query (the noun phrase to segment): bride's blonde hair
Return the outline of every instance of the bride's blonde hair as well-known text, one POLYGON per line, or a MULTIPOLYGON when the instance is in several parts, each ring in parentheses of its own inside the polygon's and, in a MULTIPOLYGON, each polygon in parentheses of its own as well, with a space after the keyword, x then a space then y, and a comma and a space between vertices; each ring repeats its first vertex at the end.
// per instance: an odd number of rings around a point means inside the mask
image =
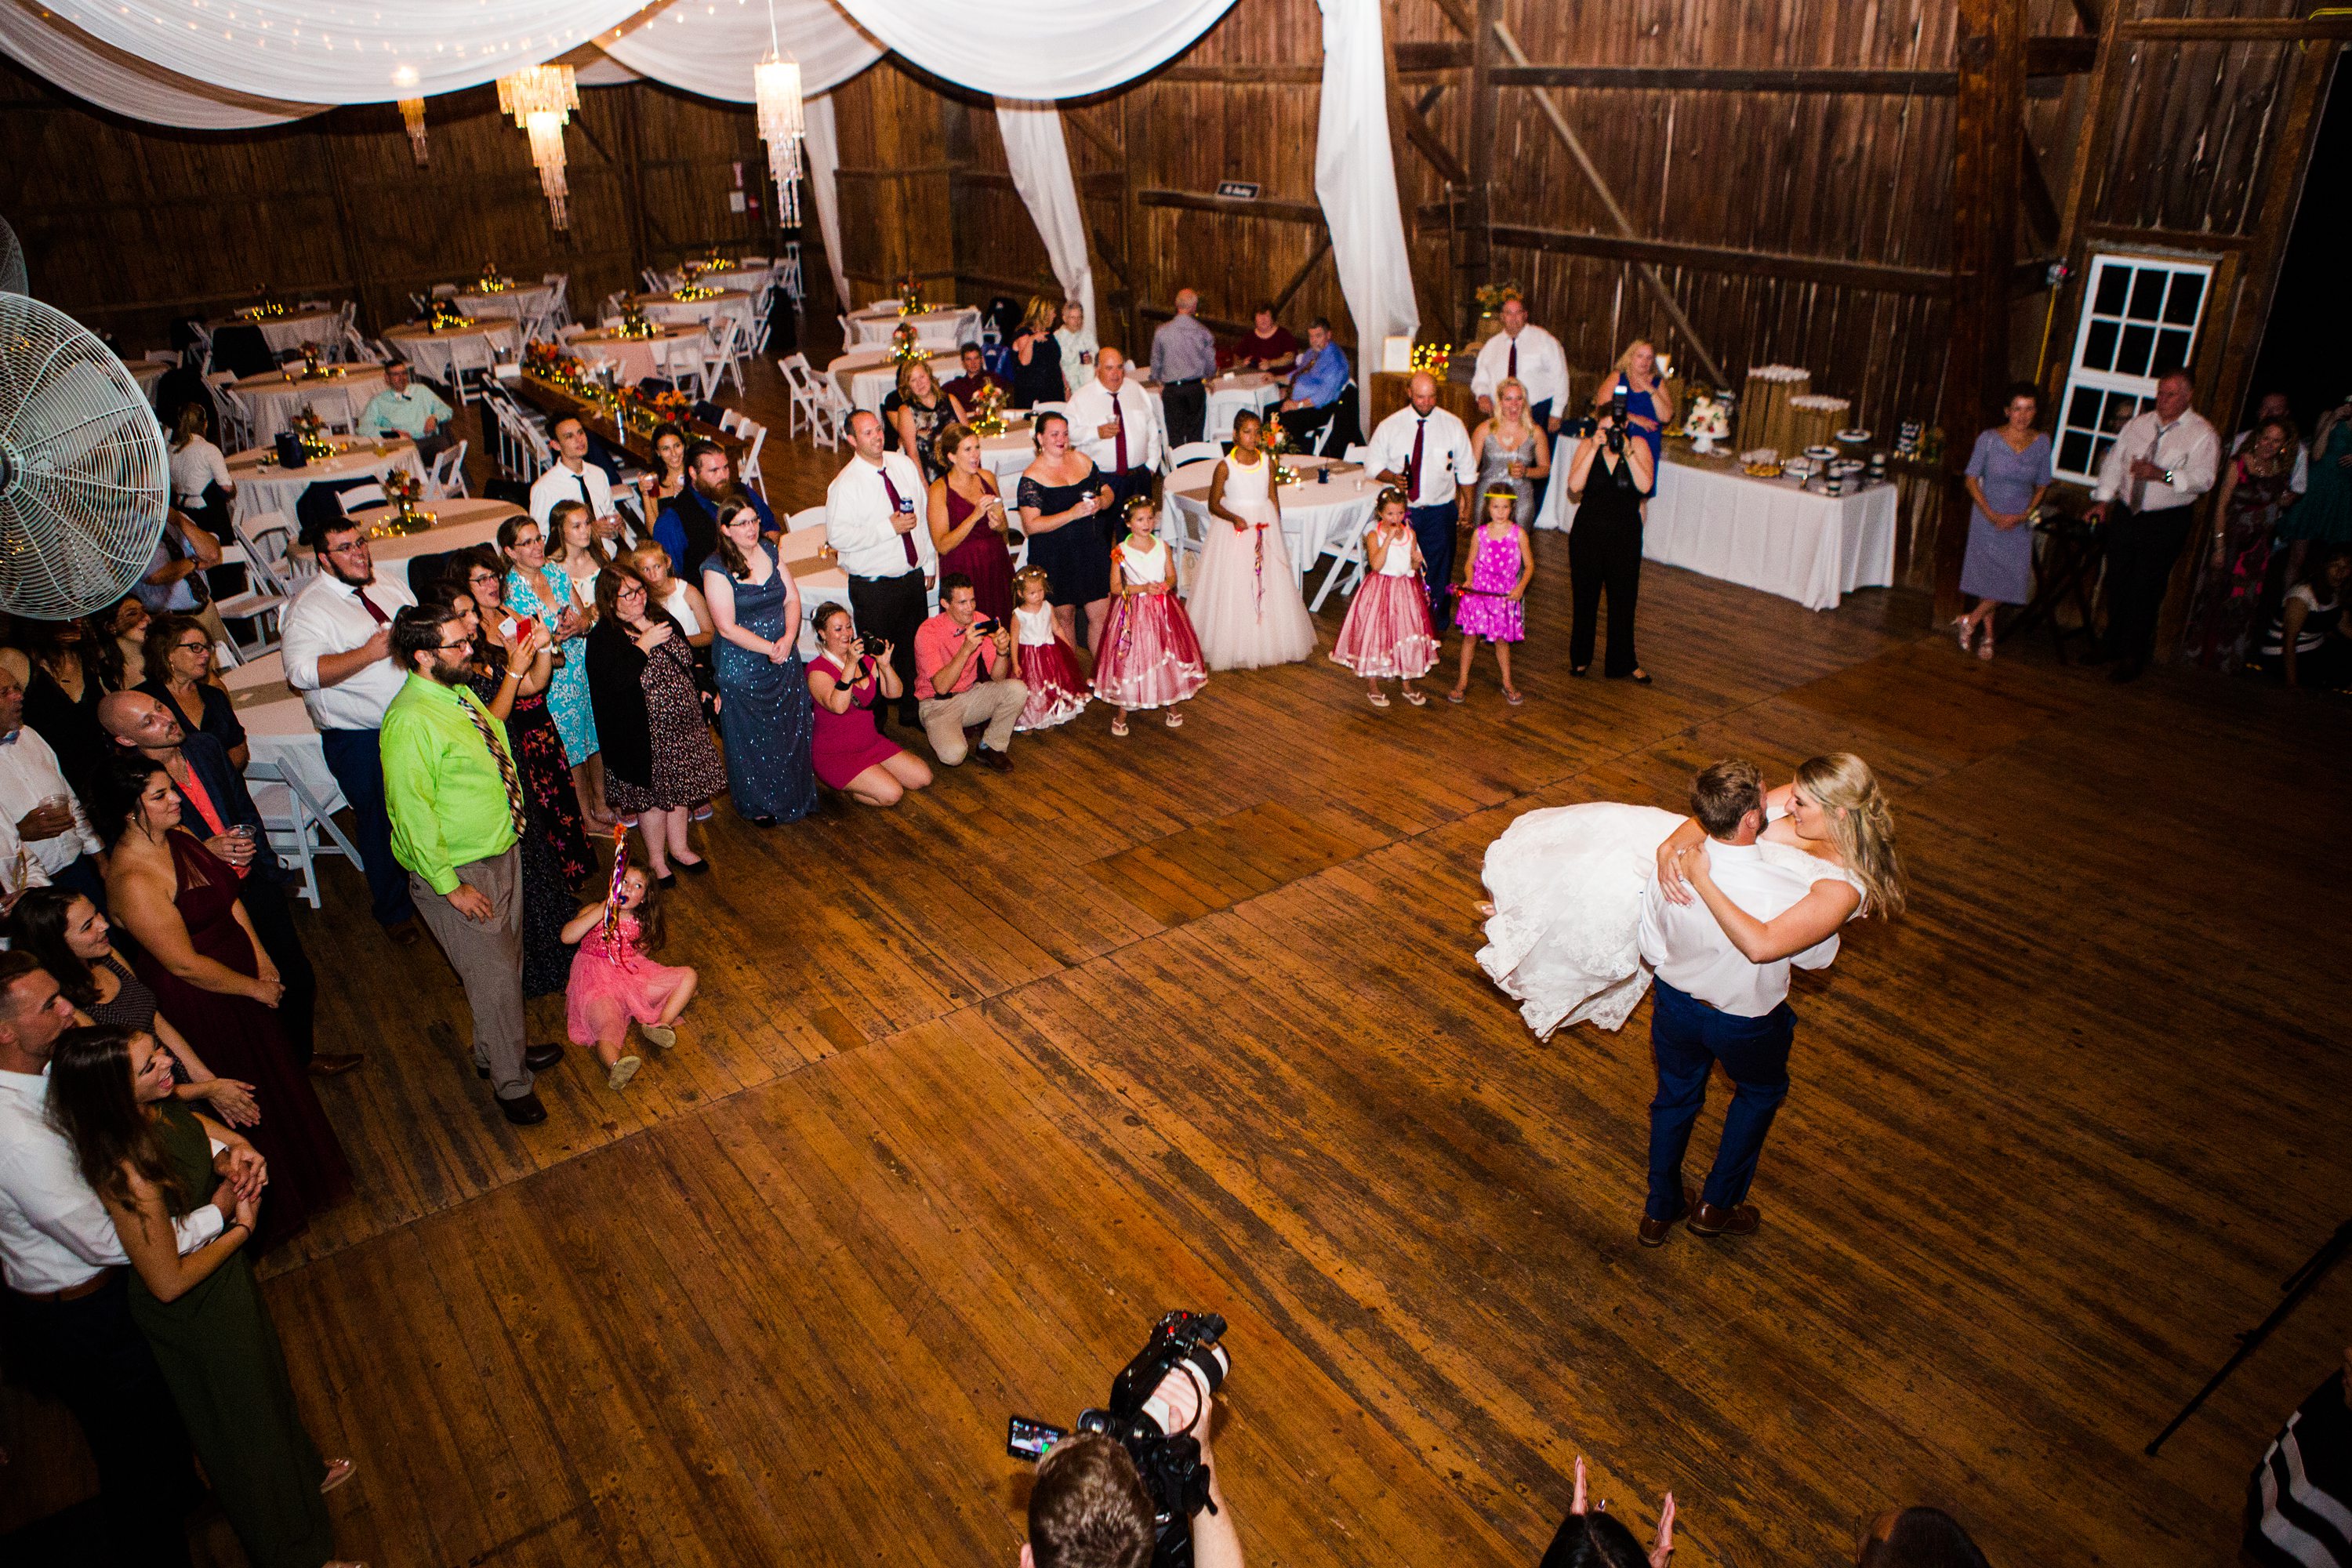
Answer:
POLYGON ((1869 766, 1858 755, 1840 752, 1814 757, 1799 765, 1795 780, 1827 814, 1843 863, 1863 886, 1864 909, 1893 916, 1905 908, 1904 875, 1896 850, 1891 812, 1869 766))

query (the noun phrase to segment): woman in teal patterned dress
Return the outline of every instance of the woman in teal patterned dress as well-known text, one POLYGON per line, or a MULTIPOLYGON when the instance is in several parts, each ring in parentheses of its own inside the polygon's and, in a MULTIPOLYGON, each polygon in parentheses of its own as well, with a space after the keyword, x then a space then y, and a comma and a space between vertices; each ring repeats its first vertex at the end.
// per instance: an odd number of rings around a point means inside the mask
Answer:
POLYGON ((259 1172, 246 1170, 252 1150, 242 1135, 193 1111, 173 1097, 170 1058, 147 1033, 116 1026, 69 1029, 57 1043, 50 1068, 49 1116, 73 1147, 83 1176, 100 1195, 131 1263, 129 1310, 153 1352, 220 1505, 255 1568, 339 1568, 324 1494, 351 1477, 352 1460, 323 1460, 302 1422, 278 1338, 245 1252, 261 1201, 259 1172), (178 1249, 175 1222, 209 1204, 229 1215, 218 1236, 184 1258, 178 1249), (211 1145, 226 1144, 230 1176, 216 1175, 211 1145))
MULTIPOLYGON (((519 619, 533 616, 549 626, 558 638, 555 669, 545 697, 562 744, 584 820, 607 826, 617 819, 603 801, 601 770, 593 765, 600 750, 588 686, 585 656, 585 637, 593 611, 578 600, 574 581, 562 570, 546 564, 546 530, 527 515, 518 513, 501 524, 498 535, 500 551, 509 564, 504 595, 508 614, 519 619)), ((582 502, 559 502, 551 514, 550 526, 559 527, 567 508, 580 508, 582 502)))

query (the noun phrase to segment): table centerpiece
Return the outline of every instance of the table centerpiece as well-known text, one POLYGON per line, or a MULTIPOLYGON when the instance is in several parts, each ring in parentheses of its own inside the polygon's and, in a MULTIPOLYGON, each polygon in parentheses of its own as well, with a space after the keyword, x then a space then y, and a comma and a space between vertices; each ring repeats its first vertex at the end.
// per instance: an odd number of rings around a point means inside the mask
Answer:
POLYGON ((911 322, 902 321, 894 330, 890 341, 888 357, 895 363, 901 364, 917 361, 928 362, 929 356, 919 342, 919 335, 911 322))
POLYGON ((651 321, 646 317, 643 301, 633 292, 621 297, 619 321, 607 331, 606 336, 615 340, 646 341, 660 337, 664 329, 658 324, 651 321))
POLYGON ((986 384, 976 396, 971 413, 971 428, 984 438, 1003 435, 1006 426, 1005 412, 1007 398, 1004 389, 992 382, 986 384))
POLYGON ((921 314, 926 310, 921 280, 911 271, 900 280, 898 312, 902 318, 921 314))
POLYGON ((696 302, 719 298, 727 290, 698 283, 687 283, 673 291, 671 298, 677 302, 696 302))
POLYGON ((470 291, 480 294, 495 294, 512 290, 516 286, 512 279, 503 274, 495 262, 486 261, 471 286, 470 291))
POLYGON ((1450 344, 1415 342, 1411 351, 1410 363, 1412 373, 1425 373, 1441 382, 1446 379, 1448 369, 1455 349, 1450 344))
POLYGON ((338 454, 339 447, 327 434, 323 421, 316 410, 307 405, 289 418, 289 428, 307 456, 311 458, 331 458, 338 454))
POLYGON ((1299 473, 1284 460, 1291 454, 1289 432, 1281 420, 1279 412, 1266 416, 1262 431, 1262 442, 1275 466, 1271 480, 1276 487, 1300 483, 1299 473))
POLYGON ((426 531, 437 522, 436 515, 419 509, 423 495, 422 481, 414 474, 403 469, 395 469, 383 476, 382 486, 395 510, 393 515, 376 523, 368 530, 368 537, 374 538, 401 537, 426 531))
POLYGON ((460 331, 469 329, 475 325, 473 318, 467 316, 453 299, 435 299, 430 304, 425 323, 428 334, 447 331, 460 331))

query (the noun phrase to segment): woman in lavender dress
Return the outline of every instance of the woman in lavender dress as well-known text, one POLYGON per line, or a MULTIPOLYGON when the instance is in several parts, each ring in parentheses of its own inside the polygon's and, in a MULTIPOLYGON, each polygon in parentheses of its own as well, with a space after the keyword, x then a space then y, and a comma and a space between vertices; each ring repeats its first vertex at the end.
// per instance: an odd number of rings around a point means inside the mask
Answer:
POLYGON ((1966 470, 1966 483, 1973 503, 1960 585, 1963 594, 1976 596, 1976 605, 1954 622, 1958 643, 1967 651, 1981 631, 1980 659, 1994 658, 1994 616, 2000 605, 2022 605, 2030 601, 2033 564, 2033 532, 2030 519, 2052 483, 2052 449, 2049 437, 2035 430, 2039 389, 2026 382, 2011 387, 2002 426, 1979 434, 1966 470))

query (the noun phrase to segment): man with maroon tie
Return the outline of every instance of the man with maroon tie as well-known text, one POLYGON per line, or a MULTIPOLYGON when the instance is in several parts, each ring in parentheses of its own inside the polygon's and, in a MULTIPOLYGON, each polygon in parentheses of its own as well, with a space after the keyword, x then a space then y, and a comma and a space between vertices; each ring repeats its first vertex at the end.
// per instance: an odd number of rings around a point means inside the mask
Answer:
POLYGON ((883 425, 877 414, 863 410, 851 416, 847 432, 855 453, 827 489, 827 547, 849 577, 851 610, 859 632, 881 636, 893 646, 892 663, 901 680, 898 721, 910 728, 919 726, 915 661, 916 634, 929 613, 928 590, 939 573, 935 545, 917 510, 928 496, 924 480, 912 460, 902 453, 886 452, 883 425))
MULTIPOLYGON (((1569 405, 1569 376, 1563 346, 1553 333, 1531 323, 1526 303, 1515 294, 1504 298, 1498 311, 1502 329, 1481 346, 1473 374, 1472 390, 1481 412, 1494 414, 1496 390, 1505 379, 1517 379, 1525 389, 1529 418, 1543 430, 1541 440, 1558 440, 1569 405)), ((1534 479, 1534 503, 1540 510, 1549 485, 1549 471, 1534 479)), ((1555 459, 1560 471, 1565 469, 1566 453, 1555 459)))
POLYGON ((1115 493, 1111 516, 1123 516, 1125 501, 1135 496, 1150 496, 1152 475, 1159 465, 1164 445, 1158 412, 1149 395, 1128 380, 1128 366, 1121 350, 1104 347, 1097 356, 1095 380, 1077 389, 1067 403, 1067 415, 1073 444, 1092 459, 1115 493))
POLYGON ((1461 510, 1460 488, 1474 491, 1478 466, 1465 426, 1458 416, 1437 405, 1437 385, 1431 375, 1418 372, 1410 379, 1408 405, 1387 416, 1373 431, 1365 467, 1406 495, 1409 519, 1423 555, 1434 628, 1442 634, 1449 626, 1456 534, 1461 510))

